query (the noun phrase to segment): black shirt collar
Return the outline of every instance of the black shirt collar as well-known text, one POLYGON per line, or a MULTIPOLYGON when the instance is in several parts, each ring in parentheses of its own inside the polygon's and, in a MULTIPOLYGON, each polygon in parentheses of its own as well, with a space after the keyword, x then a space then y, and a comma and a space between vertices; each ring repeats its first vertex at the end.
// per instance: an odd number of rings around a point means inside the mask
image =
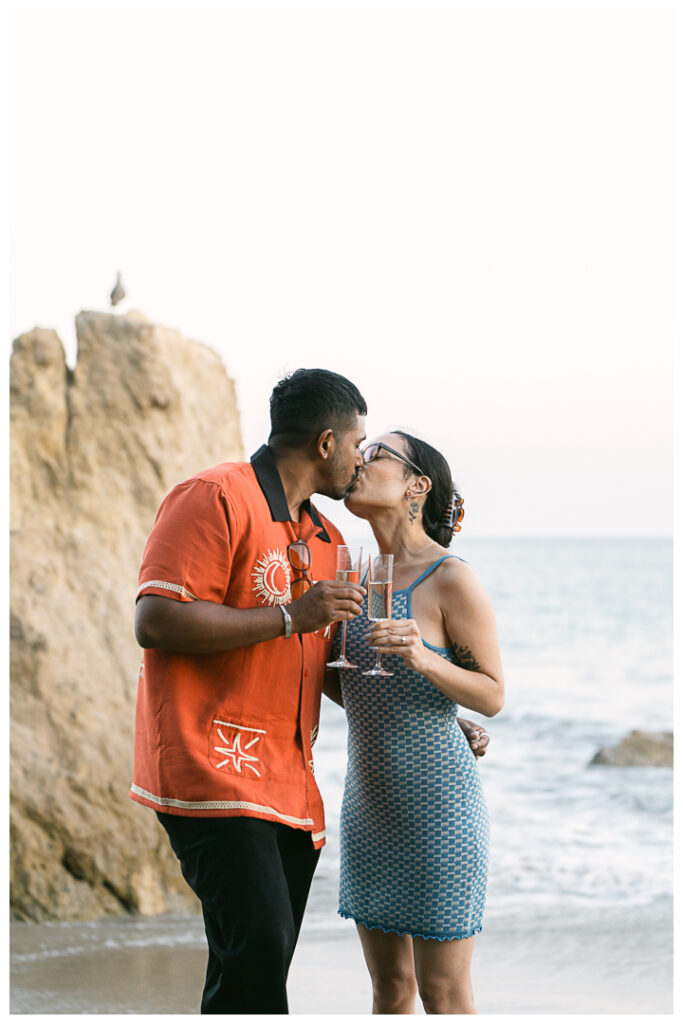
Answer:
MULTIPOLYGON (((268 503, 273 521, 282 522, 291 522, 291 517, 281 478, 279 474, 273 453, 268 445, 262 445, 251 457, 250 461, 258 482, 268 503)), ((320 519, 317 509, 311 504, 310 499, 306 499, 300 506, 301 510, 307 512, 313 524, 320 529, 316 536, 324 542, 331 543, 330 538, 320 519)))

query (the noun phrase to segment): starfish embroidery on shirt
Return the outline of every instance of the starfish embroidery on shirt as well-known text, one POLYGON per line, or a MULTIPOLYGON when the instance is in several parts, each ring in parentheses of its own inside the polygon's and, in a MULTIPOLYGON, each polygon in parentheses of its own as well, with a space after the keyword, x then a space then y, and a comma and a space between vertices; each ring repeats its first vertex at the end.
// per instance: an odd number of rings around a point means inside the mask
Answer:
POLYGON ((221 768, 233 761, 233 766, 237 772, 242 773, 242 763, 260 778, 260 772, 250 762, 258 762, 259 758, 245 752, 259 741, 260 737, 256 737, 246 744, 243 750, 241 745, 242 739, 241 734, 237 734, 235 738, 232 747, 219 727, 218 734, 225 746, 215 746, 214 748, 219 754, 226 755, 225 759, 217 764, 215 768, 221 768))

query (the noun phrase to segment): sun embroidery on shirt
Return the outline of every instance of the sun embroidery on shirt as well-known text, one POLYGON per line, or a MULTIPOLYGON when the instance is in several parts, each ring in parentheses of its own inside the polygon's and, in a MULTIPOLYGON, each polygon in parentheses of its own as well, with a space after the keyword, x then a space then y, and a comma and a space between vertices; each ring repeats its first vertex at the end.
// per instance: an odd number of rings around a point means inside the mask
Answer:
POLYGON ((219 727, 216 731, 224 746, 214 746, 214 750, 220 755, 225 755, 225 759, 215 764, 217 769, 223 768, 227 765, 235 769, 238 773, 242 774, 242 764, 260 778, 260 771, 250 762, 258 762, 259 758, 246 752, 260 741, 260 736, 255 738, 246 743, 243 750, 242 745, 242 736, 239 732, 234 738, 232 746, 219 727))
POLYGON ((268 550, 256 563, 251 573, 254 583, 253 589, 262 603, 272 606, 286 604, 291 600, 290 581, 290 570, 286 557, 278 550, 268 550))

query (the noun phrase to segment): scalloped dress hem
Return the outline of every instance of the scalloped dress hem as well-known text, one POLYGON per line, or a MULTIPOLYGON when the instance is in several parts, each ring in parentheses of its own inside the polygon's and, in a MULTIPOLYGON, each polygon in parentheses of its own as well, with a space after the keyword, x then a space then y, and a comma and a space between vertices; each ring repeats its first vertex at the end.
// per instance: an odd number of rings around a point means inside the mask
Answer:
POLYGON ((430 935, 426 935, 418 932, 414 932, 407 930, 402 931, 394 928, 387 928, 379 924, 371 924, 361 919, 356 917, 352 914, 339 909, 338 914, 343 918, 352 920, 370 930, 380 930, 386 933, 393 933, 401 936, 408 935, 414 938, 420 938, 424 940, 435 940, 440 942, 466 939, 471 938, 482 931, 482 924, 466 934, 430 935))

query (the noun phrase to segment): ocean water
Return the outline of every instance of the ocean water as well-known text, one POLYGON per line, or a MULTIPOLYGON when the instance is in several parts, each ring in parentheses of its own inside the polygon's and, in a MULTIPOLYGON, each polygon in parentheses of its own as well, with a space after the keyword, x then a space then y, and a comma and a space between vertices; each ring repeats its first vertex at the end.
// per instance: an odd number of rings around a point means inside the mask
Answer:
MULTIPOLYGON (((452 549, 473 566, 495 608, 506 681, 506 706, 493 720, 462 710, 466 717, 487 723, 492 743, 479 765, 491 821, 491 856, 486 919, 493 915, 614 904, 650 904, 672 893, 672 771, 658 768, 588 766, 599 746, 616 743, 633 729, 672 730, 672 543, 667 540, 482 540, 461 541, 452 549)), ((309 911, 319 926, 333 926, 330 910, 335 907, 339 852, 339 812, 343 790, 346 734, 343 711, 324 699, 315 770, 326 803, 328 839, 312 891, 309 911)))

